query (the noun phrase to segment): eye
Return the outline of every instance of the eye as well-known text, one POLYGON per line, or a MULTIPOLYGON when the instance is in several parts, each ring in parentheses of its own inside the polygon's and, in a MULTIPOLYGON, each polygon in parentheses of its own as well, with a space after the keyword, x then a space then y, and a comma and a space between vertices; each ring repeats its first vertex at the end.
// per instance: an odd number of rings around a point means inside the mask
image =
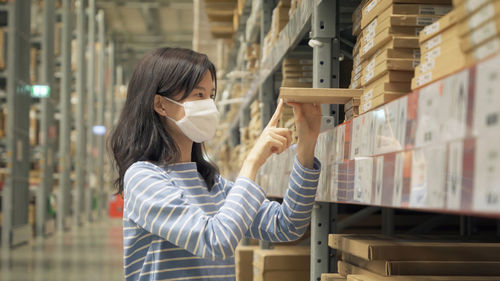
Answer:
POLYGON ((215 100, 216 96, 217 95, 213 94, 209 96, 211 97, 210 98, 214 100, 215 100))
POLYGON ((195 93, 195 96, 201 98, 203 98, 203 93, 199 92, 200 93, 195 93))

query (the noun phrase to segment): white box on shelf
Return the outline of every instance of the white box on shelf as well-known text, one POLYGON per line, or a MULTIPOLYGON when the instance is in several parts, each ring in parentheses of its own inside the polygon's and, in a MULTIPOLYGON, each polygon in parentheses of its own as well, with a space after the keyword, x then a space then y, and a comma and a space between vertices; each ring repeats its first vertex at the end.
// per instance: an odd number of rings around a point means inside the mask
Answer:
POLYGON ((439 112, 440 116, 437 120, 441 120, 441 141, 442 143, 465 138, 466 133, 467 121, 468 96, 469 90, 469 70, 464 70, 443 80, 442 85, 442 95, 439 112))
POLYGON ((354 190, 354 200, 358 202, 369 204, 371 203, 372 184, 373 164, 373 157, 359 157, 354 159, 355 165, 354 190))
MULTIPOLYGON (((318 139, 318 143, 316 147, 316 154, 322 165, 325 169, 328 165, 328 143, 329 139, 328 132, 324 132, 319 135, 318 139)), ((323 170, 320 174, 320 178, 318 183, 318 187, 316 195, 316 200, 324 201, 328 200, 328 190, 327 186, 328 178, 328 174, 327 170, 323 169, 323 170)))
MULTIPOLYGON (((400 100, 398 99, 374 111, 377 117, 376 128, 376 134, 377 132, 374 154, 382 154, 404 150, 404 138, 399 131, 407 126, 400 126, 400 100)), ((405 122, 406 124, 406 114, 404 114, 405 122)), ((403 102, 403 106, 407 104, 407 102, 403 102)))
POLYGON ((336 154, 335 163, 339 164, 344 162, 344 152, 345 132, 345 125, 341 125, 335 128, 336 132, 336 149, 335 147, 336 154))
POLYGON ((494 136, 488 135, 481 135, 476 141, 475 161, 474 170, 473 206, 473 209, 477 211, 498 211, 500 208, 500 148, 497 141, 492 141, 494 136))
POLYGON ((401 152, 396 154, 395 159, 395 165, 394 184, 393 195, 392 206, 396 207, 400 207, 402 199, 403 181, 404 158, 404 154, 405 153, 401 152))
POLYGON ((418 102, 418 116, 415 145, 417 147, 421 147, 436 144, 441 140, 440 135, 440 127, 439 112, 441 109, 442 100, 441 99, 442 81, 438 81, 421 89, 419 93, 418 102))
POLYGON ((380 157, 375 157, 376 173, 375 178, 374 202, 373 203, 377 205, 381 205, 382 203, 383 183, 384 163, 384 156, 378 156, 380 157))
POLYGON ((460 141, 455 141, 448 144, 447 166, 446 185, 446 203, 446 208, 448 209, 457 210, 461 209, 462 189, 463 165, 463 160, 464 144, 462 140, 458 140, 460 141))
POLYGON ((412 160, 411 186, 410 199, 410 207, 436 208, 444 208, 445 204, 445 193, 446 153, 446 145, 436 145, 414 150, 412 160))
POLYGON ((333 201, 337 201, 338 199, 338 165, 334 163, 332 166, 330 177, 330 200, 333 201))
POLYGON ((499 92, 500 86, 500 55, 499 55, 491 59, 478 64, 476 69, 475 92, 474 128, 474 135, 480 137, 486 134, 493 136, 498 140, 500 135, 500 96, 499 92))

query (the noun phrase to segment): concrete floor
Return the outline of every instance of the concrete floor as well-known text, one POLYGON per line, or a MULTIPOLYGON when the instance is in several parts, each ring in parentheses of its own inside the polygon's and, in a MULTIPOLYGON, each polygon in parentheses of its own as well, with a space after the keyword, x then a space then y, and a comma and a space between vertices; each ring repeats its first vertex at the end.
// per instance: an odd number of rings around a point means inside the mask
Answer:
POLYGON ((105 220, 93 223, 59 234, 52 235, 47 238, 35 240, 29 244, 15 248, 8 253, 2 252, 0 263, 0 280, 5 281, 57 281, 61 280, 70 281, 104 280, 109 281, 124 280, 123 272, 122 219, 105 220))

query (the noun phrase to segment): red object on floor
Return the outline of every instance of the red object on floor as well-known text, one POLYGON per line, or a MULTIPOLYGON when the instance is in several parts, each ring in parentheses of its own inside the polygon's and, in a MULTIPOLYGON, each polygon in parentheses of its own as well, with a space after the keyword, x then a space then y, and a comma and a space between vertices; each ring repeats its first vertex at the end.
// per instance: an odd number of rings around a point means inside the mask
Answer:
POLYGON ((123 216, 124 201, 123 200, 121 196, 122 195, 115 195, 113 199, 109 201, 109 216, 112 218, 122 218, 123 216))

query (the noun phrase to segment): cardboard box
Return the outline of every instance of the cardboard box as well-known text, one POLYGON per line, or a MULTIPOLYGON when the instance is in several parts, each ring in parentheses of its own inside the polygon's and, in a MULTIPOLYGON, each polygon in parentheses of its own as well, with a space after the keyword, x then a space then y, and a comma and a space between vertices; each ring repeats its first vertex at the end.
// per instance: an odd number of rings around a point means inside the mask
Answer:
POLYGON ((460 261, 465 257, 470 261, 496 261, 500 260, 500 243, 460 242, 447 241, 441 242, 430 242, 408 238, 406 239, 401 239, 386 237, 379 235, 361 235, 339 234, 329 234, 329 246, 333 248, 369 261, 376 260, 418 261, 427 261, 431 260, 440 261, 460 261))
POLYGON ((482 6, 474 12, 470 14, 465 13, 465 8, 457 9, 458 11, 463 10, 461 16, 466 16, 466 18, 459 23, 460 27, 459 28, 459 33, 461 37, 485 24, 486 22, 495 20, 495 18, 498 18, 498 14, 500 14, 500 2, 496 1, 492 1, 482 6))
POLYGON ((361 33, 361 29, 362 5, 360 4, 354 11, 352 15, 352 21, 353 25, 352 30, 352 34, 353 36, 357 36, 361 33))
POLYGON ((500 17, 498 17, 493 21, 489 21, 481 26, 462 37, 462 41, 461 46, 463 51, 467 52, 487 41, 493 38, 500 36, 500 17))
MULTIPOLYGON (((396 75, 392 75, 393 76, 398 76, 397 74, 398 72, 390 72, 373 81, 373 82, 364 87, 364 92, 363 97, 366 99, 370 99, 379 95, 387 91, 404 92, 408 93, 410 90, 410 80, 391 82, 391 73, 396 73, 396 75)), ((409 76, 409 72, 403 72, 400 76, 404 77, 405 76, 409 76)))
POLYGON ((367 261, 352 255, 346 254, 342 254, 343 266, 347 264, 347 267, 354 266, 383 276, 406 275, 420 275, 465 276, 500 276, 500 262, 498 261, 441 261, 387 261, 381 260, 371 261, 367 261))
POLYGON ((240 245, 236 248, 235 261, 236 281, 253 281, 253 258, 255 250, 259 249, 259 246, 245 246, 240 245))
POLYGON ((293 246, 291 247, 277 247, 274 249, 269 250, 265 249, 258 249, 254 250, 254 256, 253 260, 254 270, 254 280, 272 281, 277 280, 305 280, 309 279, 310 269, 310 247, 293 246))
POLYGON ((423 30, 419 34, 419 40, 420 44, 421 44, 432 38, 438 34, 442 33, 452 26, 453 26, 459 21, 459 17, 456 8, 449 13, 440 18, 439 20, 429 25, 425 26, 423 30))
POLYGON ((350 120, 359 115, 359 107, 357 106, 355 107, 353 107, 345 111, 345 118, 346 120, 350 120))
POLYGON ((360 105, 360 98, 354 98, 349 101, 349 102, 345 104, 345 110, 348 110, 352 108, 360 105))
POLYGON ((373 98, 369 100, 364 100, 366 99, 362 98, 362 110, 361 108, 362 113, 364 113, 381 105, 385 104, 398 98, 408 93, 406 92, 396 92, 386 91, 376 97, 373 98))
POLYGON ((411 1, 400 1, 396 0, 394 1, 372 0, 364 7, 362 11, 361 28, 364 29, 375 17, 381 13, 386 10, 390 10, 392 14, 417 15, 437 15, 435 16, 443 15, 450 11, 449 1, 442 0, 430 1, 431 0, 420 1, 422 4, 427 3, 434 5, 426 5, 404 4, 392 4, 395 3, 405 2, 408 3, 415 3, 415 0, 411 1), (437 4, 446 4, 444 5, 435 5, 437 4))
POLYGON ((485 281, 498 280, 499 277, 487 277, 477 276, 473 277, 463 276, 403 276, 383 277, 374 274, 370 274, 366 273, 367 274, 355 275, 350 275, 347 277, 347 281, 485 281))
POLYGON ((408 37, 394 36, 390 35, 390 31, 387 29, 381 33, 371 40, 369 40, 366 42, 362 42, 361 49, 361 58, 366 59, 376 52, 380 47, 385 45, 387 47, 385 48, 394 49, 404 48, 409 49, 415 49, 419 48, 418 37, 408 37))
POLYGON ((321 281, 344 281, 347 279, 339 274, 333 274, 327 273, 329 274, 322 274, 321 277, 321 281))
MULTIPOLYGON (((407 59, 391 59, 387 58, 387 53, 382 52, 380 55, 376 55, 365 69, 363 73, 361 82, 362 86, 366 87, 381 76, 391 70, 397 71, 401 71, 412 72, 419 63, 419 60, 407 59)), ((408 78, 407 82, 411 81, 408 78)))
POLYGON ((391 19, 388 17, 384 19, 379 17, 373 20, 363 31, 363 36, 366 41, 366 38, 371 38, 385 30, 385 29, 390 28, 391 30, 391 34, 395 35, 406 36, 418 36, 423 27, 415 26, 400 26, 391 24, 391 19))
POLYGON ((460 38, 458 34, 458 25, 453 25, 441 33, 437 34, 433 37, 428 39, 426 42, 422 43, 420 47, 421 49, 421 56, 425 58, 426 53, 437 47, 442 46, 442 48, 451 48, 457 45, 460 45, 460 38))

